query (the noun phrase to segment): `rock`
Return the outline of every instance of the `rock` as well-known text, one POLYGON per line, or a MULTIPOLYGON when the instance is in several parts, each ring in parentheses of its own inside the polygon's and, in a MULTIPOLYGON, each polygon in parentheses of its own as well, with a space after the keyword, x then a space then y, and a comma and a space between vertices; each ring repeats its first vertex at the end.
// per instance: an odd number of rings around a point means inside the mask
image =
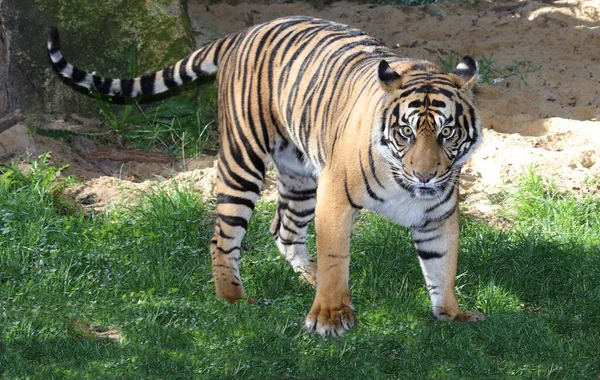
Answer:
MULTIPOLYGON (((10 110, 3 110, 0 95, 0 116, 19 107, 26 112, 76 113, 84 115, 98 115, 98 110, 93 99, 83 91, 77 91, 62 82, 51 67, 45 48, 48 25, 57 25, 61 32, 63 55, 70 61, 80 67, 106 76, 117 77, 127 76, 125 50, 132 43, 138 47, 139 74, 155 71, 175 62, 191 52, 193 47, 193 41, 185 9, 185 0, 106 1, 86 0, 71 1, 67 0, 2 0, 0 4, 0 10, 3 18, 8 58, 0 60, 0 65, 8 61, 6 90, 10 110)), ((2 69, 0 66, 0 94, 2 94, 2 69)))
POLYGON ((588 149, 590 150, 582 150, 580 153, 579 158, 579 162, 583 168, 589 169, 590 168, 595 165, 595 164, 597 160, 596 153, 594 150, 588 149))
POLYGON ((21 114, 20 110, 15 110, 14 112, 1 118, 0 119, 0 133, 16 125, 16 124, 25 120, 25 117, 21 114))
POLYGON ((225 34, 211 21, 211 17, 208 6, 201 1, 189 1, 188 6, 189 11, 188 14, 190 22, 192 34, 194 37, 196 47, 200 47, 214 40, 223 36, 225 34))

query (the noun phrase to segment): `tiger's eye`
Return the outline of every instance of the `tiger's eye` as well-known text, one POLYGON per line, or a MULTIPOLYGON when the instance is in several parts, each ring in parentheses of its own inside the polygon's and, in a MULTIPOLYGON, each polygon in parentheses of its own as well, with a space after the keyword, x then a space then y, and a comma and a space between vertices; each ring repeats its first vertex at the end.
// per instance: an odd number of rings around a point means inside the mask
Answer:
POLYGON ((413 131, 411 127, 407 126, 401 126, 400 128, 401 134, 404 136, 402 137, 408 138, 413 135, 413 131))
POLYGON ((440 132, 440 135, 445 138, 446 138, 450 137, 453 133, 453 131, 452 129, 448 127, 444 127, 440 132))

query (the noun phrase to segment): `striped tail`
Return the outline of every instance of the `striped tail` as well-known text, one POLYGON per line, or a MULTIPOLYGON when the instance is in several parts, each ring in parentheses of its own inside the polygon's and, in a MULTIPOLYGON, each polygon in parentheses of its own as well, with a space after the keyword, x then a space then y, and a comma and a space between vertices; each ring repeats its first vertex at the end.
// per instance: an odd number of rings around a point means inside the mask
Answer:
POLYGON ((57 27, 50 27, 47 47, 51 61, 60 75, 72 81, 75 85, 89 89, 106 95, 118 97, 136 97, 140 96, 158 94, 192 81, 203 75, 208 75, 216 72, 219 60, 217 55, 223 42, 227 38, 216 41, 194 52, 173 65, 155 73, 132 79, 112 79, 91 74, 70 64, 62 55, 60 51, 60 36, 57 27))

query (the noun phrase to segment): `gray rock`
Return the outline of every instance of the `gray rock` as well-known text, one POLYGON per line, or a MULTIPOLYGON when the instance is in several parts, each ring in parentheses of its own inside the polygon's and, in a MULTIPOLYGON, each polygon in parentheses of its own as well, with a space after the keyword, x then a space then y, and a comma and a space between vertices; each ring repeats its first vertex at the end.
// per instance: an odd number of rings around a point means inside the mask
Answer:
POLYGON ((179 60, 191 52, 194 46, 194 41, 185 9, 185 0, 134 0, 130 1, 110 0, 103 1, 91 0, 0 0, 0 11, 3 19, 4 37, 0 42, 4 48, 0 53, 0 117, 19 107, 26 113, 78 113, 83 115, 98 116, 98 109, 93 100, 85 91, 77 91, 62 82, 51 67, 46 51, 46 30, 49 25, 57 25, 61 31, 62 49, 65 58, 80 67, 106 76, 117 77, 127 76, 125 51, 130 44, 138 45, 138 56, 139 74, 156 71, 179 60))

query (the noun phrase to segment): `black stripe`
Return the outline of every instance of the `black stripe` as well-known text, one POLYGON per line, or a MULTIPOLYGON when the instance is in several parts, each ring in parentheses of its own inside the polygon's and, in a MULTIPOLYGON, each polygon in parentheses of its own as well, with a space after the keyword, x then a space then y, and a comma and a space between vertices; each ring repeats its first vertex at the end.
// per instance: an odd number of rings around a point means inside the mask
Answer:
POLYGON ((425 210, 426 215, 427 214, 439 207, 445 204, 453 197, 455 189, 455 188, 454 184, 453 186, 449 186, 450 190, 442 200, 434 205, 425 210))
POLYGON ((442 108, 446 107, 446 105, 443 101, 435 100, 436 99, 432 100, 431 104, 433 107, 442 108))
POLYGON ((405 97, 407 97, 412 94, 416 90, 413 88, 405 91, 400 94, 399 99, 401 99, 405 97))
POLYGON ((290 221, 298 228, 303 228, 307 226, 310 222, 311 221, 305 222, 301 222, 297 220, 296 220, 288 215, 286 215, 286 219, 290 221))
POLYGON ((316 188, 302 189, 304 190, 287 189, 287 191, 296 195, 315 195, 316 193, 317 188, 315 187, 316 188))
POLYGON ((279 238, 279 242, 285 245, 304 245, 305 243, 305 241, 295 241, 284 239, 280 237, 279 238))
POLYGON ((241 250, 239 246, 235 246, 237 247, 230 248, 229 250, 225 250, 220 247, 216 247, 217 250, 224 254, 229 254, 236 250, 241 250))
POLYGON ((58 28, 56 26, 52 26, 48 28, 48 32, 49 40, 51 41, 51 45, 49 51, 50 53, 54 53, 60 49, 60 36, 58 28))
POLYGON ((193 78, 187 74, 187 72, 186 67, 191 55, 189 55, 183 59, 180 66, 179 73, 181 80, 185 83, 190 82, 193 78))
POLYGON ((254 169, 260 170, 258 174, 248 165, 244 159, 243 152, 238 145, 238 141, 232 133, 224 133, 224 134, 229 146, 229 151, 237 165, 246 173, 247 173, 263 183, 266 169, 264 161, 258 157, 252 148, 248 138, 244 137, 243 129, 240 124, 237 113, 234 109, 233 122, 244 145, 245 151, 250 158, 251 163, 254 165, 254 169))
POLYGON ((375 180, 381 188, 382 187, 385 191, 385 188, 377 176, 374 158, 373 155, 373 145, 369 143, 368 155, 369 161, 369 165, 372 173, 375 180))
POLYGON ((429 251, 417 249, 416 251, 419 257, 424 260, 437 259, 444 257, 444 253, 442 253, 434 251, 429 251))
POLYGON ((449 98, 449 99, 453 99, 454 93, 448 90, 441 88, 433 88, 429 85, 426 85, 415 89, 414 92, 418 93, 437 94, 441 94, 449 98))
POLYGON ((73 67, 73 72, 71 77, 74 82, 78 84, 83 81, 86 77, 87 76, 87 72, 76 67, 73 67))
MULTIPOLYGON (((204 47, 202 52, 200 52, 196 55, 192 64, 192 70, 197 74, 195 75, 199 76, 205 73, 201 68, 202 63, 206 60, 206 56, 208 55, 209 51, 210 48, 214 47, 214 45, 209 48, 208 46, 204 47)), ((216 41, 215 44, 220 42, 221 41, 216 41)))
POLYGON ((443 235, 440 234, 437 234, 433 236, 428 238, 417 239, 413 238, 413 243, 416 244, 420 244, 428 242, 430 242, 439 238, 443 235))
MULTIPOLYGON (((232 239, 235 237, 226 234, 220 227, 219 230, 219 236, 226 239, 232 239)), ((216 245, 216 240, 215 243, 216 245)))
POLYGON ((169 67, 162 70, 162 78, 164 83, 166 87, 170 89, 177 86, 177 82, 174 79, 174 72, 173 74, 174 69, 173 67, 169 67))
POLYGON ((453 215, 456 211, 456 202, 447 212, 438 217, 434 219, 434 221, 439 222, 444 220, 448 218, 453 215))
POLYGON ((378 197, 372 189, 370 185, 364 169, 362 163, 362 157, 360 149, 359 152, 359 164, 361 171, 362 176, 368 196, 379 202, 383 202, 384 201, 382 198, 378 197))
POLYGON ((121 93, 118 95, 125 97, 131 97, 133 92, 134 80, 132 79, 121 79, 120 86, 121 84, 121 93))
POLYGON ((253 210, 255 206, 255 203, 248 199, 240 197, 219 193, 217 196, 217 204, 232 204, 243 205, 253 210))
POLYGON ((152 74, 144 76, 143 76, 140 81, 141 89, 143 95, 150 94, 154 93, 154 89, 155 81, 156 74, 152 74))
MULTIPOLYGON (((256 194, 260 194, 260 187, 253 182, 247 180, 233 171, 229 163, 224 154, 219 155, 219 163, 222 163, 227 171, 226 173, 222 170, 219 171, 223 174, 226 174, 232 179, 240 185, 238 187, 222 174, 222 178, 226 185, 231 188, 240 191, 251 191, 256 194)), ((219 165, 220 170, 222 165, 219 165)))
POLYGON ((345 193, 348 201, 353 208, 358 209, 362 209, 362 206, 359 205, 354 202, 351 197, 349 191, 347 177, 347 173, 345 176, 344 185, 345 193))
POLYGON ((97 91, 104 94, 109 94, 111 89, 112 83, 112 79, 108 78, 104 78, 99 76, 94 75, 92 79, 93 80, 94 88, 97 91))
POLYGON ((455 116, 457 119, 461 116, 463 115, 464 110, 462 104, 455 102, 455 116))
POLYGON ((279 191, 279 195, 280 197, 290 201, 300 201, 298 202, 310 200, 314 198, 316 194, 313 190, 312 192, 305 194, 301 194, 295 195, 285 192, 279 191))
MULTIPOLYGON (((227 174, 219 165, 219 174, 221 179, 226 186, 232 189, 243 192, 247 191, 251 191, 257 194, 261 191, 258 186, 252 182, 246 180, 242 177, 231 171, 229 167, 227 167, 227 174), (232 180, 238 183, 232 182, 232 180)), ((224 159, 219 159, 219 161, 224 161, 224 159)), ((228 165, 226 162, 224 164, 228 165)))
POLYGON ((456 87, 455 83, 451 81, 446 78, 434 77, 425 77, 421 78, 413 79, 404 83, 405 88, 406 88, 427 82, 428 85, 437 86, 445 86, 454 88, 456 87))
POLYGON ((295 235, 299 235, 299 232, 295 230, 294 230, 286 225, 285 223, 281 223, 280 226, 282 226, 284 230, 285 230, 295 235))
POLYGON ((304 217, 313 216, 315 210, 316 209, 312 208, 302 211, 300 211, 290 208, 288 203, 280 201, 279 205, 282 210, 287 210, 291 213, 297 217, 304 218, 304 217))
POLYGON ((422 233, 424 234, 433 232, 439 229, 439 226, 437 225, 433 227, 427 228, 429 229, 424 229, 430 222, 431 221, 427 221, 424 225, 416 226, 418 227, 413 226, 412 228, 417 232, 422 233))
POLYGON ((245 218, 237 216, 231 216, 227 215, 217 214, 217 217, 222 221, 232 227, 241 227, 245 229, 246 231, 248 222, 245 218))
MULTIPOLYGON (((226 40, 220 40, 215 43, 215 49, 213 53, 213 65, 217 66, 218 64, 218 59, 220 51, 225 41, 226 40)), ((200 67, 200 65, 197 65, 198 69, 200 69, 196 72, 201 72, 200 67)))
POLYGON ((63 70, 68 64, 68 63, 64 57, 58 62, 54 64, 55 66, 59 71, 59 72, 63 70))
POLYGON ((413 100, 415 101, 411 101, 408 106, 410 108, 420 108, 425 104, 422 101, 418 100, 413 100))

